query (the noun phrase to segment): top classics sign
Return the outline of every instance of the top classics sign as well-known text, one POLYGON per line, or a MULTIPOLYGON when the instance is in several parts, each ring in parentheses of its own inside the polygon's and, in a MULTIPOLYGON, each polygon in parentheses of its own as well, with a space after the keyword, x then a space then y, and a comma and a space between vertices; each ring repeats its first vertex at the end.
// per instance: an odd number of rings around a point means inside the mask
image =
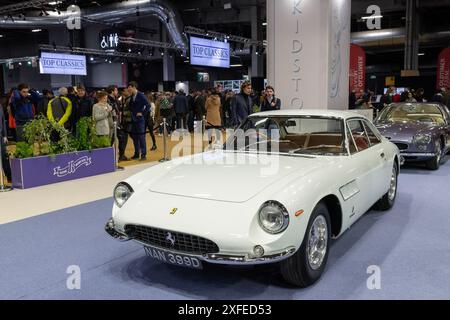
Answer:
POLYGON ((230 66, 230 47, 229 43, 222 42, 193 37, 190 37, 190 53, 191 57, 190 60, 192 65, 197 65, 214 67, 229 68, 230 66))
POLYGON ((39 66, 40 64, 40 74, 50 74, 73 75, 87 75, 86 64, 86 56, 80 55, 74 55, 43 52, 42 51, 39 66))

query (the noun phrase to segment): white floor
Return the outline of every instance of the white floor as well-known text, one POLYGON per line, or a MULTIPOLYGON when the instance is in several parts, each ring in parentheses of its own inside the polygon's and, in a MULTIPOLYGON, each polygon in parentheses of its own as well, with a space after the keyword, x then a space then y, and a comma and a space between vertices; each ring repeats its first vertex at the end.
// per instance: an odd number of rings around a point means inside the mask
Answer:
POLYGON ((147 168, 155 165, 157 163, 146 164, 127 167, 124 171, 119 171, 114 173, 72 181, 51 185, 25 190, 14 190, 10 192, 0 193, 0 224, 12 222, 70 207, 112 197, 113 188, 119 182, 147 168))

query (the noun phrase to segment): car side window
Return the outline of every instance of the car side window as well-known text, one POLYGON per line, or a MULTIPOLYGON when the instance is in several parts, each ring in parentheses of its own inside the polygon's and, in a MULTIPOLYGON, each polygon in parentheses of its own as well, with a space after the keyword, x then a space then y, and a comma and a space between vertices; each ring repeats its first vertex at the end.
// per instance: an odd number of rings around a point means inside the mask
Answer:
POLYGON ((381 141, 375 132, 372 125, 367 121, 363 121, 366 132, 370 142, 370 145, 373 146, 381 143, 381 141))
POLYGON ((356 145, 358 153, 359 152, 360 152, 370 148, 370 142, 366 134, 366 133, 365 129, 361 120, 349 120, 348 122, 348 126, 350 130, 356 145))
POLYGON ((358 151, 357 146, 356 148, 355 142, 353 138, 352 134, 348 128, 348 127, 346 128, 347 132, 347 137, 348 141, 349 149, 351 155, 356 154, 358 151))

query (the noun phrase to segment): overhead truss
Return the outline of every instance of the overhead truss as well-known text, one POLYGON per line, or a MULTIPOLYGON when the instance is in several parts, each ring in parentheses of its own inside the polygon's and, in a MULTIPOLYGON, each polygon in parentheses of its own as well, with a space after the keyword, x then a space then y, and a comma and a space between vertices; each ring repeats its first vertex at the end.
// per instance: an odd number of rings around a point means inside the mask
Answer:
POLYGON ((54 2, 59 4, 67 0, 58 0, 60 1, 52 0, 30 0, 32 1, 21 2, 14 4, 3 6, 0 7, 0 15, 9 14, 14 13, 12 12, 22 11, 28 9, 41 9, 46 6, 49 6, 51 2, 52 3, 54 2))
POLYGON ((75 47, 63 46, 57 46, 41 44, 39 47, 40 50, 49 51, 70 53, 77 54, 81 54, 94 56, 98 56, 112 58, 125 58, 141 60, 151 60, 152 58, 151 56, 137 53, 129 52, 122 52, 118 51, 108 52, 103 50, 86 48, 75 47))
POLYGON ((233 42, 245 44, 249 46, 257 46, 262 47, 266 46, 266 41, 259 41, 239 36, 227 34, 209 30, 194 27, 190 26, 186 26, 183 31, 187 34, 191 34, 204 36, 223 41, 225 40, 229 42, 233 42))

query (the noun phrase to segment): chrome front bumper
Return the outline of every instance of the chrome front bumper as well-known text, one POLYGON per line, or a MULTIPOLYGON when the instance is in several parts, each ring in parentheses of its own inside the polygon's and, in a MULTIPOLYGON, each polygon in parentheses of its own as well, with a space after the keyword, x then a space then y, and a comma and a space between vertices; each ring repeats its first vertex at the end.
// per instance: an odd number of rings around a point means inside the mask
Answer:
POLYGON ((250 257, 247 255, 237 256, 223 255, 215 254, 205 255, 198 258, 206 262, 214 264, 235 265, 254 265, 271 264, 279 262, 284 260, 288 258, 293 255, 296 251, 295 247, 290 247, 278 253, 264 256, 259 258, 254 257, 250 257))
POLYGON ((132 240, 146 247, 154 247, 154 248, 175 254, 181 254, 190 256, 211 264, 232 265, 252 265, 273 264, 284 260, 295 254, 296 250, 295 247, 290 247, 276 253, 274 253, 260 257, 253 257, 246 253, 239 255, 210 254, 198 255, 187 254, 182 252, 171 251, 166 248, 159 248, 156 246, 149 245, 131 238, 115 229, 114 220, 110 219, 105 226, 105 230, 110 236, 119 241, 124 242, 132 240))
POLYGON ((425 153, 415 152, 413 152, 415 153, 401 153, 401 156, 406 159, 408 159, 408 157, 428 158, 432 158, 436 156, 436 154, 432 153, 423 152, 425 153))
POLYGON ((111 217, 111 219, 109 219, 105 226, 105 230, 107 234, 108 234, 113 238, 117 240, 122 242, 126 242, 132 240, 131 238, 130 238, 126 235, 122 233, 121 233, 115 229, 114 221, 111 217))

